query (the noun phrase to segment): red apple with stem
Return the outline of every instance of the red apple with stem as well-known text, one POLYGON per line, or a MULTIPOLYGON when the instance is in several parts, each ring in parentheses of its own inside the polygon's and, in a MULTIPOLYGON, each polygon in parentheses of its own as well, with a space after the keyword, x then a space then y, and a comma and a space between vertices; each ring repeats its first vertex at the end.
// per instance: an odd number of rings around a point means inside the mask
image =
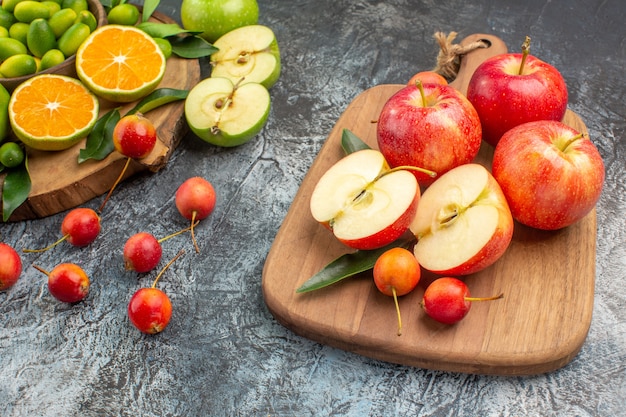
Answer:
POLYGON ((513 216, 518 222, 534 228, 545 230, 554 230, 563 228, 573 224, 585 217, 595 206, 601 195, 605 175, 604 164, 601 156, 592 141, 580 132, 558 121, 536 121, 520 125, 506 132, 494 150, 492 171, 507 199, 513 216))
MULTIPOLYGON (((418 83, 404 87, 389 98, 382 108, 377 124, 377 137, 378 147, 391 167, 404 166, 418 166, 434 172, 439 176, 457 166, 472 162, 480 149, 482 134, 480 119, 475 109, 463 94, 449 85, 433 84, 418 83)), ((416 171, 414 173, 420 185, 426 186, 435 181, 433 177, 416 171)))
POLYGON ((90 284, 89 277, 81 267, 72 263, 61 263, 54 268, 49 272, 36 265, 33 265, 34 268, 48 276, 48 288, 51 294, 59 301, 70 303, 75 303, 81 301, 88 295, 90 284))
POLYGON ((414 290, 420 280, 421 274, 420 266, 413 254, 408 250, 400 247, 396 247, 384 252, 376 261, 373 268, 373 276, 375 284, 378 290, 385 295, 393 297, 396 309, 398 324, 398 328, 397 333, 399 337, 402 333, 402 323, 399 305, 398 301, 398 297, 405 295, 414 290))
POLYGON ((157 282, 174 261, 180 257, 185 252, 181 251, 161 270, 153 282, 152 286, 147 288, 142 288, 136 291, 131 298, 128 305, 127 312, 131 323, 140 331, 147 334, 155 334, 164 330, 169 323, 172 313, 172 303, 168 296, 161 290, 156 287, 157 282))
POLYGON ((131 160, 144 158, 149 155, 156 145, 157 137, 156 129, 152 122, 140 113, 125 115, 117 122, 114 128, 112 137, 114 146, 116 151, 127 157, 125 165, 99 208, 99 213, 103 210, 114 190, 122 179, 130 164, 131 160))
POLYGON ((541 120, 562 120, 566 111, 568 100, 568 94, 566 84, 560 72, 553 66, 530 54, 530 38, 526 36, 526 40, 522 46, 522 53, 506 53, 489 58, 476 68, 468 85, 467 97, 474 106, 481 120, 484 140, 494 147, 505 132, 516 126, 526 122, 541 120))
POLYGON ((62 237, 58 240, 45 248, 37 249, 24 249, 23 251, 29 253, 46 251, 66 240, 72 245, 78 247, 83 247, 92 243, 97 237, 101 230, 101 223, 100 218, 96 212, 92 209, 79 207, 71 210, 67 213, 62 222, 61 227, 62 237))
POLYGON ((434 71, 420 71, 412 76, 407 83, 407 85, 416 85, 417 81, 419 81, 423 84, 429 84, 434 83, 432 84, 448 85, 446 78, 434 71))
POLYGON ((420 196, 419 186, 412 170, 425 171, 420 168, 402 166, 391 169, 380 151, 372 149, 365 149, 348 154, 332 165, 319 179, 311 195, 310 208, 313 218, 331 231, 336 238, 345 245, 355 249, 368 250, 382 247, 394 241, 404 234, 414 216, 420 196))
POLYGON ((466 284, 462 281, 456 278, 450 277, 443 277, 435 280, 428 286, 424 293, 421 305, 428 316, 441 323, 448 324, 453 324, 458 322, 464 318, 468 313, 471 307, 471 302, 484 301, 490 301, 503 298, 503 294, 487 297, 471 297, 470 292, 466 284))
POLYGON ((410 229, 418 240, 414 248, 415 257, 423 268, 439 275, 468 275, 484 269, 496 262, 505 252, 512 239, 514 223, 506 198, 496 180, 484 166, 473 163, 459 166, 449 171, 439 178, 423 193, 410 229))
POLYGON ((4 291, 13 286, 18 280, 22 271, 22 262, 18 253, 10 245, 0 242, 0 291, 4 291))
POLYGON ((175 204, 180 214, 185 218, 191 221, 190 229, 194 246, 197 253, 201 252, 200 251, 195 237, 194 228, 198 221, 206 218, 213 212, 216 202, 216 194, 214 188, 210 182, 200 177, 192 177, 183 182, 176 191, 175 196, 175 204))

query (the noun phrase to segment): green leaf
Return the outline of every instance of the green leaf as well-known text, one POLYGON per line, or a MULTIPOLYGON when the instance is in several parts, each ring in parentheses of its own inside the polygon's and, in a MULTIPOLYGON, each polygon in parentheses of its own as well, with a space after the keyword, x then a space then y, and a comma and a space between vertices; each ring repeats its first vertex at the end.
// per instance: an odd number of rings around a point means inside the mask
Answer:
POLYGON ((218 51, 218 49, 199 36, 187 36, 183 37, 174 37, 169 39, 172 46, 172 52, 182 58, 189 58, 194 59, 209 56, 218 51))
POLYGON ((349 154, 361 150, 368 149, 372 148, 368 145, 351 131, 347 129, 343 129, 342 134, 342 139, 341 144, 342 148, 346 154, 349 154))
POLYGON ((78 162, 80 164, 90 159, 101 160, 105 158, 113 151, 114 147, 112 139, 112 133, 115 126, 121 117, 118 108, 109 111, 99 118, 87 138, 85 147, 79 151, 78 162))
POLYGON ((149 111, 161 106, 172 102, 186 99, 189 92, 188 90, 175 89, 171 88, 161 88, 155 90, 144 98, 133 108, 125 114, 133 114, 138 113, 145 114, 149 111))
POLYGON ((149 35, 154 38, 166 38, 175 36, 180 35, 194 35, 201 34, 201 31, 194 31, 188 30, 181 28, 178 24, 174 23, 166 23, 146 22, 142 22, 137 25, 137 27, 149 35))
POLYGON ((6 222, 14 211, 16 209, 28 198, 32 185, 28 169, 28 162, 26 156, 25 163, 8 171, 4 180, 2 191, 2 199, 3 221, 6 222))
POLYGON ((150 17, 152 14, 157 8, 160 2, 160 0, 145 0, 143 5, 142 16, 142 22, 147 22, 150 17))
POLYGON ((401 238, 388 245, 378 249, 372 250, 358 250, 352 253, 343 255, 333 261, 327 265, 303 284, 295 291, 298 293, 302 293, 320 289, 365 271, 372 269, 377 259, 386 251, 395 247, 403 247, 409 249, 415 242, 415 238, 401 238))

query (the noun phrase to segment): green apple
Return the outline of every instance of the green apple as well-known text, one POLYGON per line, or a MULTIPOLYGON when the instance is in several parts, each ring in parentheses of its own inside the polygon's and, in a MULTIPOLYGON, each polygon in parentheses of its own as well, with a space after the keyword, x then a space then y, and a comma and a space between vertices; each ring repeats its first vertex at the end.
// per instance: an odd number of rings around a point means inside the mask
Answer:
POLYGON ((215 77, 209 77, 201 81, 190 90, 185 102, 185 116, 190 129, 200 138, 209 143, 219 146, 229 147, 241 145, 256 136, 264 126, 268 118, 270 109, 270 96, 268 90, 262 85, 258 83, 235 84, 227 78, 215 77))
POLYGON ((259 10, 258 5, 256 0, 183 0, 181 6, 181 17, 183 28, 188 30, 201 31, 201 36, 206 40, 211 43, 215 42, 220 36, 239 27, 249 25, 253 25, 258 22, 259 10))
POLYGON ((250 25, 235 29, 220 37, 213 45, 220 50, 210 56, 212 68, 211 76, 229 78, 234 83, 241 83, 254 82, 262 84, 269 89, 280 78, 281 64, 279 48, 274 32, 268 27, 261 25, 250 25))

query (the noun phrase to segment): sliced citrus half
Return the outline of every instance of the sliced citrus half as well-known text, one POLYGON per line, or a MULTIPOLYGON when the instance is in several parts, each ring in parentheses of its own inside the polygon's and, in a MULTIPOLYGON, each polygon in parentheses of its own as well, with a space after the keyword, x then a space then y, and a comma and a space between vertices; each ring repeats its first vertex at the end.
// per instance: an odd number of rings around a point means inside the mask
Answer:
POLYGON ((88 135, 98 118, 99 102, 97 98, 85 85, 75 78, 54 74, 42 74, 33 77, 19 85, 12 94, 8 105, 9 121, 16 136, 29 147, 36 149, 48 151, 54 151, 66 149, 72 146, 88 135))
POLYGON ((166 67, 166 60, 160 48, 150 35, 133 26, 111 25, 105 25, 92 32, 79 48, 76 55, 76 68, 78 77, 98 96, 110 101, 123 103, 135 101, 150 93, 158 86, 164 75, 166 67))

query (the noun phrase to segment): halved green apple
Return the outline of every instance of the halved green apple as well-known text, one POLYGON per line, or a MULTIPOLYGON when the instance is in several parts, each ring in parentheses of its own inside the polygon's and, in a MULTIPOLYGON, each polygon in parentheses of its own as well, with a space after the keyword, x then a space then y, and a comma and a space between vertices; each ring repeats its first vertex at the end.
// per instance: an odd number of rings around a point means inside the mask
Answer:
POLYGON ((280 76, 281 64, 279 48, 274 32, 268 27, 261 25, 248 25, 233 30, 220 37, 213 45, 220 50, 210 56, 212 68, 211 77, 227 77, 234 83, 242 83, 255 82, 263 85, 268 89, 273 86, 280 76))
POLYGON ((256 136, 263 128, 269 115, 271 101, 268 90, 262 85, 258 83, 235 84, 229 79, 220 77, 216 78, 211 77, 203 80, 194 86, 190 91, 185 102, 185 116, 190 129, 199 137, 207 142, 218 146, 229 147, 241 145, 256 136))
POLYGON ((336 238, 349 247, 364 250, 376 249, 397 240, 407 230, 415 214, 420 196, 420 190, 416 178, 411 172, 401 169, 391 170, 384 157, 378 150, 367 149, 352 153, 336 162, 319 180, 311 195, 310 209, 314 219, 331 230, 336 238))

